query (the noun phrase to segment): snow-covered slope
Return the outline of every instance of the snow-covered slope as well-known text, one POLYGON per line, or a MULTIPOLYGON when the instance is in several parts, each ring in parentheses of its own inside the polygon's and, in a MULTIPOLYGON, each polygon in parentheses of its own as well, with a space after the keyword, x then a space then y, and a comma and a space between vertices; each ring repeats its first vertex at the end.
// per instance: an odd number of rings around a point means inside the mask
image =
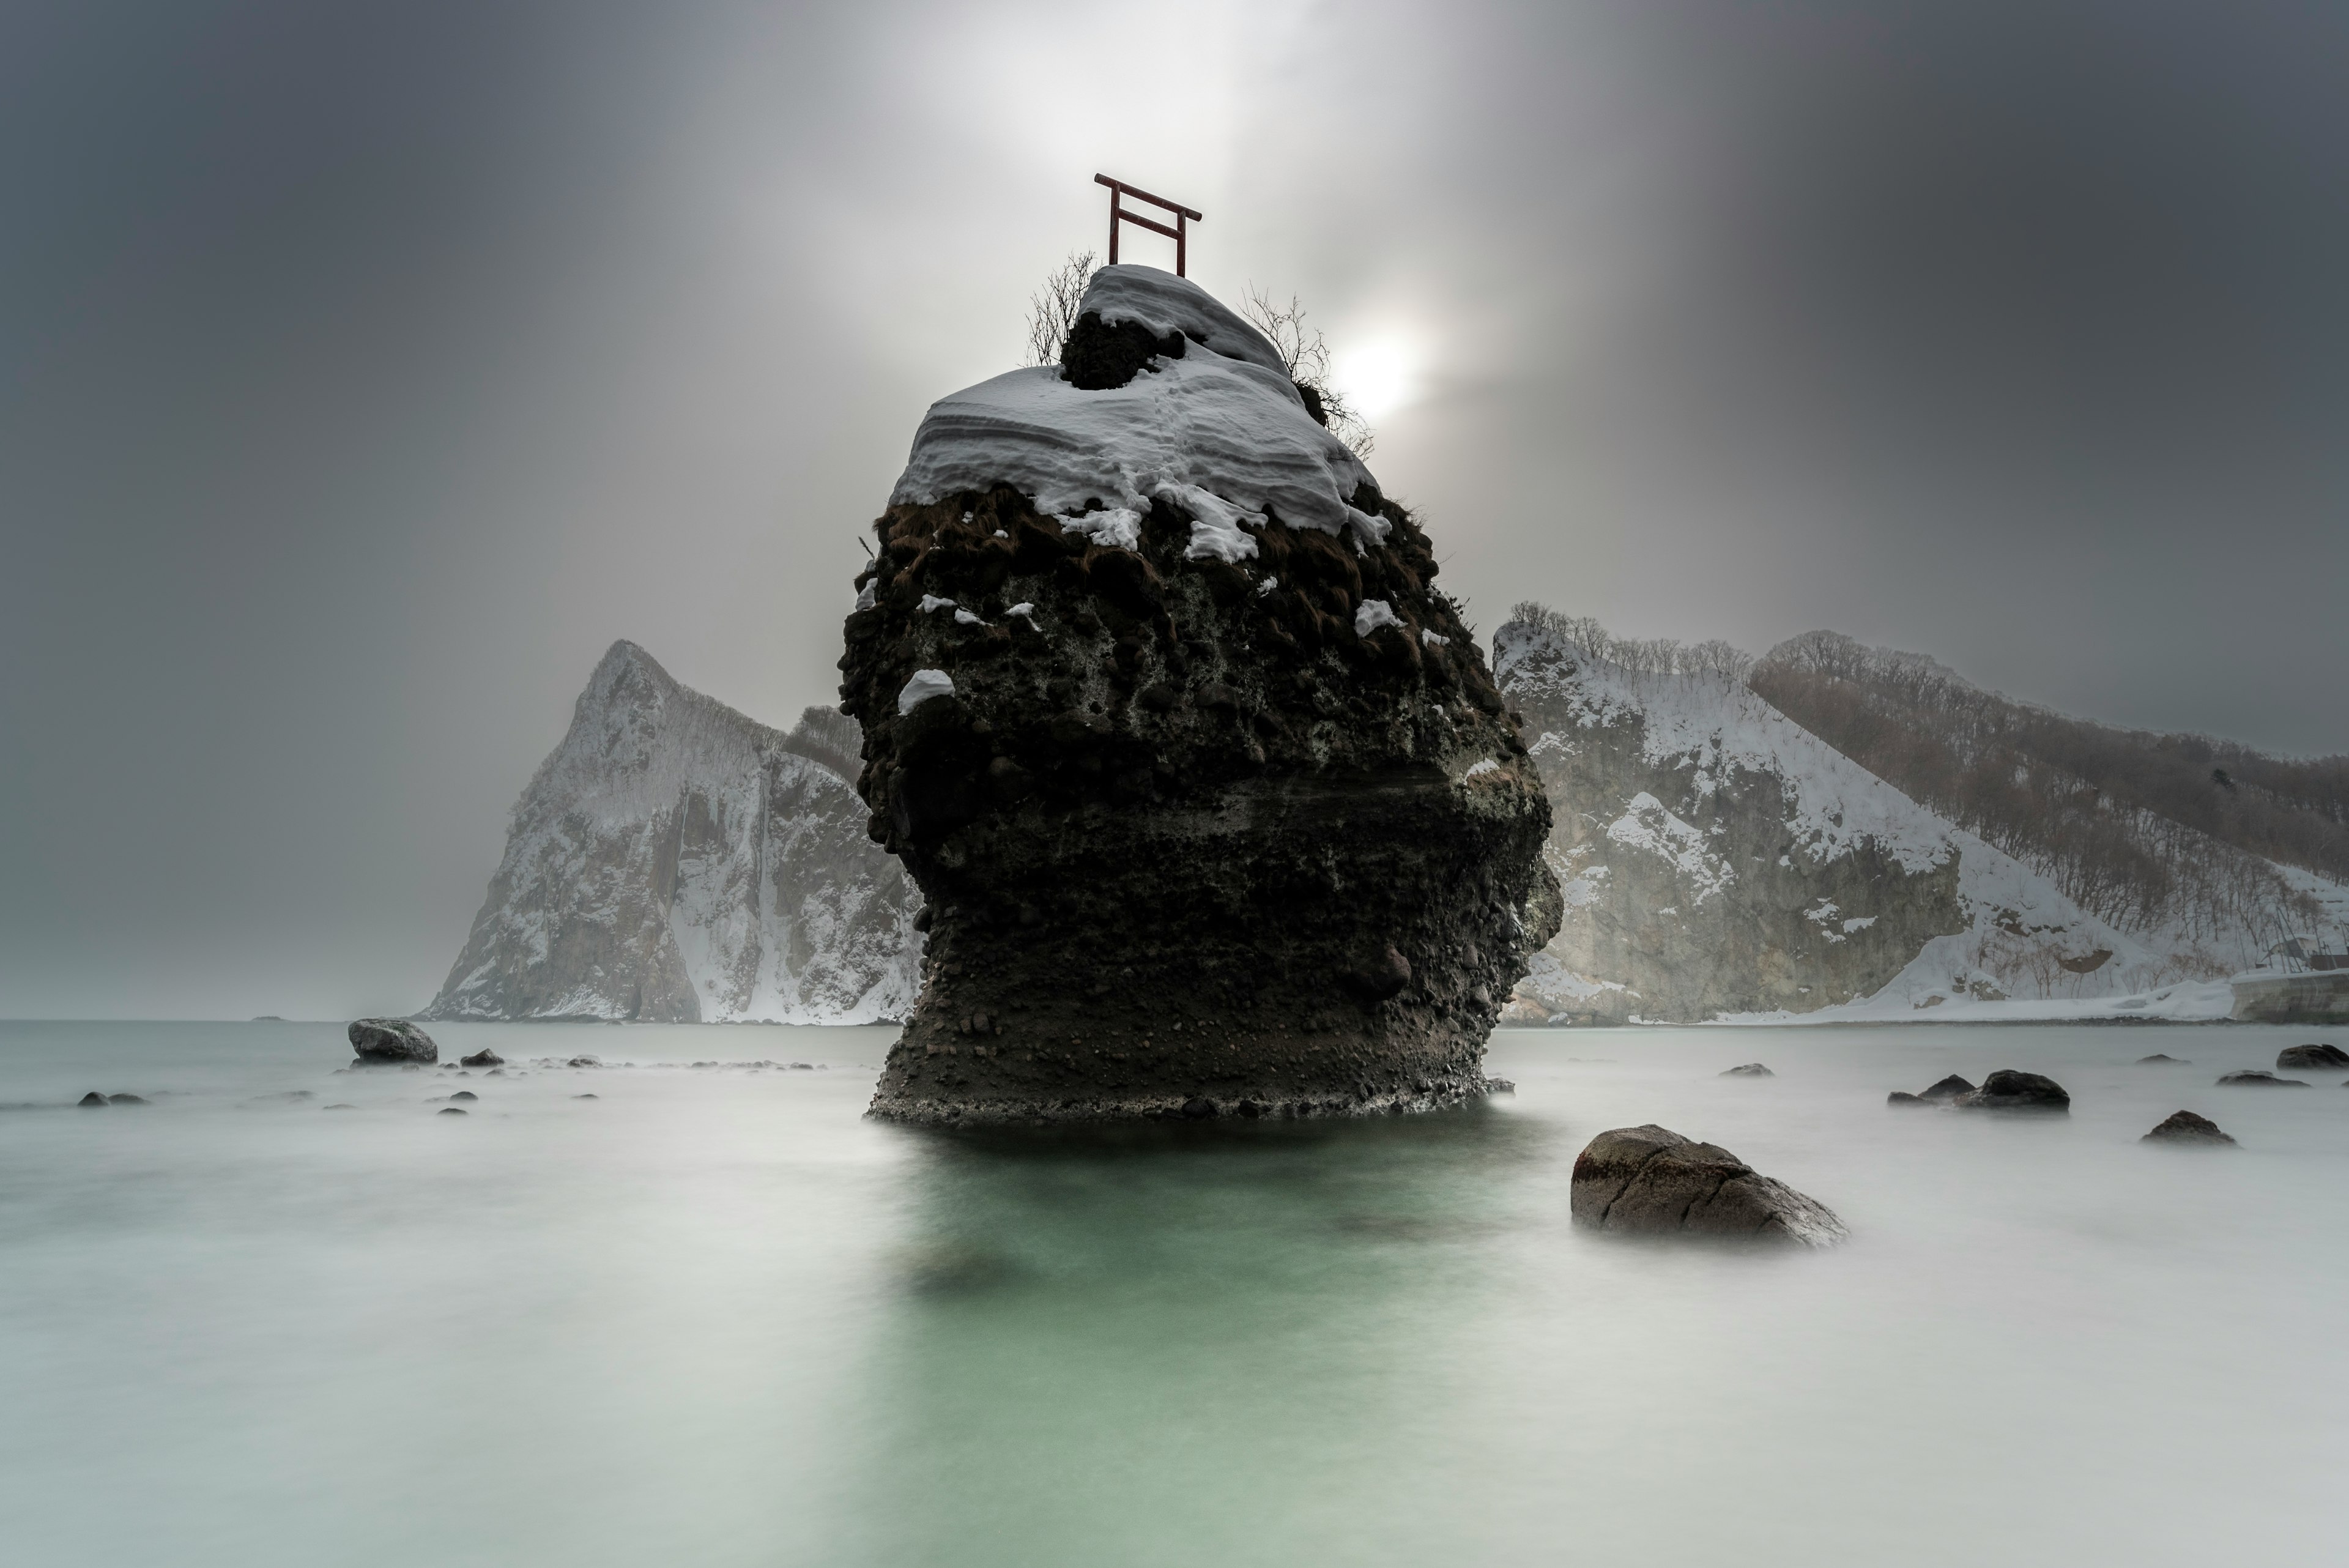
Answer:
POLYGON ((514 808, 505 853, 463 951, 425 1017, 858 1023, 904 1015, 918 990, 918 898, 894 858, 869 842, 840 742, 818 710, 786 735, 679 684, 640 648, 622 640, 606 653, 577 702, 569 733, 541 766, 514 808))
POLYGON ((1786 719, 1730 673, 1637 673, 1577 648, 1546 626, 1517 618, 1495 634, 1495 670, 1513 704, 1525 713, 1555 813, 1550 860, 1566 890, 1567 920, 1519 991, 1520 1017, 1676 1020, 1887 1009, 1904 1016, 1970 1000, 2107 997, 2144 992, 2185 978, 2173 957, 2089 917, 2033 870, 1937 816, 1786 719))
POLYGON ((1373 479, 1360 459, 1312 417, 1269 342, 1194 284, 1150 267, 1122 265, 1099 269, 1081 306, 1109 322, 1134 320, 1188 351, 1155 359, 1123 386, 1084 389, 1066 379, 1059 365, 1014 369, 936 401, 923 421, 891 503, 927 504, 947 495, 1009 483, 1073 529, 1111 534, 1103 542, 1131 548, 1138 518, 1163 496, 1195 518, 1193 555, 1255 555, 1254 541, 1237 528, 1240 517, 1259 523, 1269 506, 1288 524, 1378 543, 1390 529, 1385 518, 1355 509, 1351 499, 1373 479))

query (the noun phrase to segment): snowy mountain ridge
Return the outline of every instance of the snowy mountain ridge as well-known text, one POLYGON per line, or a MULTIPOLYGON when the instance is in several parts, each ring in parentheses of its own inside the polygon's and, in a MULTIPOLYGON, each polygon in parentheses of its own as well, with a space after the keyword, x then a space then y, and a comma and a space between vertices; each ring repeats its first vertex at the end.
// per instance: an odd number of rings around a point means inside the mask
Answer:
POLYGON ((1774 709, 1731 671, 1639 672, 1577 647, 1550 626, 1520 616, 1496 632, 1495 666, 1506 693, 1525 714, 1557 817, 1549 854, 1567 895, 1567 920, 1519 991, 1520 1019, 1663 1020, 1810 1015, 1857 1008, 1904 1015, 1969 1000, 2115 997, 2201 976, 2194 963, 2086 913, 2033 869, 1935 815, 1774 709))
POLYGON ((507 846, 464 949, 426 1018, 570 1018, 685 1022, 865 1023, 904 1014, 918 989, 918 899, 895 860, 866 839, 864 808, 842 774, 836 716, 813 709, 791 733, 775 731, 677 681, 639 646, 620 640, 603 658, 576 702, 570 730, 533 776, 512 812, 507 846))

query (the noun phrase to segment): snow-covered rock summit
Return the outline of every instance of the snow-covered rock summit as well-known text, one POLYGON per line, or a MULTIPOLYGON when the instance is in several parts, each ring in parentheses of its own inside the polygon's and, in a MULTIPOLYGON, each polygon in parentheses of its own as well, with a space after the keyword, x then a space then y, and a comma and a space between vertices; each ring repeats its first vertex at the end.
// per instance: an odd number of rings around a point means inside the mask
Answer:
POLYGON ((1009 484, 1070 527, 1108 544, 1132 548, 1135 520, 1162 499, 1195 522, 1195 548, 1229 561, 1256 554, 1239 522, 1262 523, 1268 513, 1288 524, 1378 544, 1392 525, 1380 513, 1377 485, 1361 460, 1315 419, 1268 339, 1195 285, 1153 268, 1120 265, 1097 271, 1081 301, 1078 335, 1128 330, 1141 335, 1138 369, 1116 385, 1084 386, 1064 364, 1012 370, 937 400, 924 418, 890 504, 926 505, 951 495, 1009 484))
POLYGON ((792 732, 778 732, 678 682, 639 646, 620 640, 603 658, 575 705, 571 729, 536 773, 513 809, 506 850, 463 951, 425 1017, 460 1019, 594 1018, 671 1022, 758 1020, 800 1023, 868 1022, 905 1013, 916 992, 919 939, 911 927, 920 904, 894 859, 866 840, 864 810, 853 789, 856 726, 831 710, 812 709, 792 732))
POLYGON ((1575 643, 1552 621, 1520 615, 1495 634, 1495 673, 1519 711, 1554 810, 1547 859, 1565 888, 1566 918, 1517 992, 1532 1017, 1675 1021, 1871 1006, 1900 1015, 1969 999, 2106 995, 2143 989, 2166 976, 2159 956, 2081 910, 2043 877, 1917 804, 1776 711, 1730 671, 1634 671, 1575 643))

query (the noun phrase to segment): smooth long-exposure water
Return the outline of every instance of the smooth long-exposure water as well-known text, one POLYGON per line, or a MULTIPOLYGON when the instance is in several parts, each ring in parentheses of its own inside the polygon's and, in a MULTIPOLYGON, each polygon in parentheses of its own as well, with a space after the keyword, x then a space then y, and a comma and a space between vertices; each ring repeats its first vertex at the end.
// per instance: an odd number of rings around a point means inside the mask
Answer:
POLYGON ((2349 1452, 2349 1095, 2331 1072, 2304 1090, 2218 1089, 2211 1080, 2322 1031, 1970 1027, 1503 1033, 1490 1061, 1520 1092, 1486 1110, 1349 1125, 1230 1124, 1041 1141, 928 1136, 860 1119, 891 1031, 436 1025, 445 1054, 492 1044, 512 1061, 591 1052, 636 1068, 352 1075, 336 1024, 11 1024, 0 1040, 0 1557, 28 1564, 992 1564, 1553 1563, 1606 1557, 1803 1564, 2335 1563, 2349 1556, 2341 1475, 2349 1452), (1651 1120, 1718 1143, 1837 1209, 1856 1239, 1827 1254, 1772 1254, 1591 1236, 1568 1222, 1570 1163, 1596 1131, 1651 1120), (1886 1108, 1885 1092, 2010 1065, 2051 1074, 2075 1096, 2070 1118, 2023 1121, 1886 1108), (2174 1109, 2209 1114, 2244 1147, 2178 1151, 2136 1140, 2174 1109), (686 1066, 760 1059, 828 1064, 823 1072, 686 1066), (150 1105, 72 1108, 88 1089, 144 1095, 150 1105), (436 1114, 454 1088, 479 1094, 463 1118, 436 1114), (1758 1056, 1773 1079, 1713 1075, 1758 1056))

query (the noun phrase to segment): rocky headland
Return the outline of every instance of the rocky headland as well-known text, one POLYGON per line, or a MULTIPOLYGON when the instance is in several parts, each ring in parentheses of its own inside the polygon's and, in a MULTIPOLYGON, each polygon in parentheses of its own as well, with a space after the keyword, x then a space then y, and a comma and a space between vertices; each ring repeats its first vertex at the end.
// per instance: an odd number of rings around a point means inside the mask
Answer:
POLYGON ((1358 1113, 1433 1107, 1484 1094, 1483 1044, 1531 954, 1556 930, 1559 895, 1540 857, 1550 813, 1512 715, 1455 607, 1434 586, 1436 557, 1424 530, 1319 421, 1268 341, 1195 285, 1143 266, 1095 274, 1061 364, 1016 370, 941 400, 924 419, 846 625, 843 710, 861 720, 870 833, 901 859, 926 899, 924 990, 872 1102, 876 1115, 936 1122, 1358 1113))
POLYGON ((678 682, 638 645, 620 640, 605 654, 575 704, 570 729, 515 803, 503 857, 466 942, 440 993, 420 1015, 428 1019, 693 1022, 866 1023, 902 1016, 911 1005, 920 939, 912 928, 918 904, 895 863, 865 838, 864 808, 853 791, 856 726, 830 709, 811 709, 789 732, 770 728, 678 682))

